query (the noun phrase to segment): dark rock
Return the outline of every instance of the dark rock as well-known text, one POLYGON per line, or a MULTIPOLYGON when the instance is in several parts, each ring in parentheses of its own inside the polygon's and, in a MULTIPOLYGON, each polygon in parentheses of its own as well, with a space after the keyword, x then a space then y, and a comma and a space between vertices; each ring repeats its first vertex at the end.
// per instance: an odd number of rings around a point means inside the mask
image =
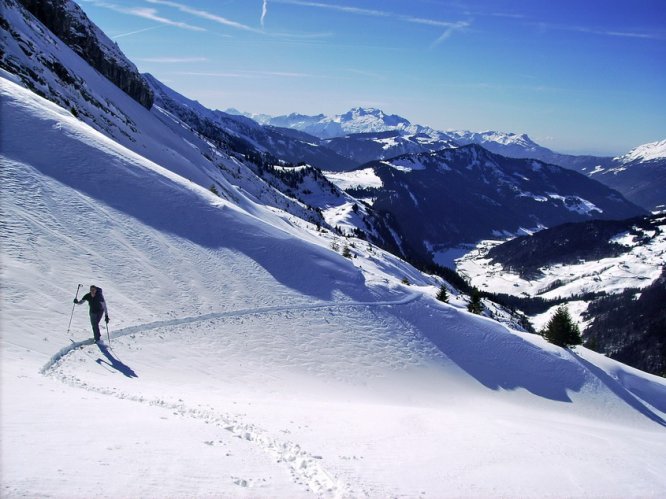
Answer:
POLYGON ((148 109, 153 105, 153 94, 149 87, 134 65, 125 58, 115 44, 108 39, 87 17, 80 7, 70 0, 19 0, 21 4, 66 44, 103 75, 140 104, 148 109))

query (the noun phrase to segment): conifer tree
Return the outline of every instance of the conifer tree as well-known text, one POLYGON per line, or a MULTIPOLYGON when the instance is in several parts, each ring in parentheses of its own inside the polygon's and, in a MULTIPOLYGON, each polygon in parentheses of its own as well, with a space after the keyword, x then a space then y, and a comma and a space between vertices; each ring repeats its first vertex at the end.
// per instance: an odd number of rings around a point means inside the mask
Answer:
POLYGON ((443 302, 448 303, 448 292, 446 286, 442 284, 438 293, 436 297, 438 300, 443 302))
POLYGON ((572 319, 566 306, 562 305, 557 310, 553 316, 549 321, 546 327, 541 334, 550 342, 556 345, 567 348, 573 346, 581 344, 582 340, 578 326, 572 319))
POLYGON ((468 307, 468 311, 472 313, 480 315, 483 311, 483 305, 481 301, 480 293, 479 293, 478 289, 474 288, 472 292, 470 304, 469 302, 468 307))

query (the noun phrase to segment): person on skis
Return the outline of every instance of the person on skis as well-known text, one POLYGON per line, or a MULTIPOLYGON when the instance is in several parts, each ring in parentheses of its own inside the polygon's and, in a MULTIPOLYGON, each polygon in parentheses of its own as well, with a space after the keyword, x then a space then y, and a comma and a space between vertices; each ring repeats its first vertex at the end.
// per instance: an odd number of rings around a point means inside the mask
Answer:
POLYGON ((74 304, 81 304, 86 300, 89 304, 89 310, 90 320, 94 336, 94 341, 97 342, 100 340, 100 335, 99 324, 104 314, 106 324, 108 324, 109 318, 105 301, 102 293, 102 289, 94 285, 90 285, 90 292, 84 295, 81 300, 74 299, 74 304))

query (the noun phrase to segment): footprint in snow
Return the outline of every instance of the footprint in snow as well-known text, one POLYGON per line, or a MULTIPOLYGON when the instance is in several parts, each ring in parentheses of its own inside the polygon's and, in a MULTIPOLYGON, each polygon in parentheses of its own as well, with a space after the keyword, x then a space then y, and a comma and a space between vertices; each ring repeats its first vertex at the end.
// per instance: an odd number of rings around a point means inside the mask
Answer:
POLYGON ((251 486, 251 484, 249 480, 236 477, 232 477, 233 483, 241 487, 242 487, 246 488, 251 486))

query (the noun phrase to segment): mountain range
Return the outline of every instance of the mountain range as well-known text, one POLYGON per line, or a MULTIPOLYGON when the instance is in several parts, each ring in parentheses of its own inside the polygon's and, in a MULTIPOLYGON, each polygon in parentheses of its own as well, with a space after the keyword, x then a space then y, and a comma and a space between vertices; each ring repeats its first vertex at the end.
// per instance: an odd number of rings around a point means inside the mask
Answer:
MULTIPOLYGON (((445 251, 462 243, 470 243, 504 233, 514 234, 524 230, 595 218, 616 219, 644 213, 640 208, 628 202, 616 192, 573 171, 534 160, 518 160, 494 154, 476 144, 429 153, 400 156, 387 160, 372 162, 363 167, 370 182, 365 184, 347 181, 347 192, 371 200, 372 208, 382 214, 389 214, 401 237, 397 243, 406 256, 428 261, 436 260, 438 252, 445 251)), ((337 179, 345 179, 345 175, 336 175, 337 179)))
MULTIPOLYGON (((293 114, 275 117, 245 114, 263 123, 307 132, 325 140, 325 144, 348 158, 362 162, 378 159, 385 159, 411 152, 437 151, 443 148, 477 144, 494 153, 513 158, 533 159, 575 170, 589 176, 617 190, 631 201, 647 210, 659 210, 666 206, 666 155, 662 141, 639 146, 625 155, 616 157, 580 156, 557 153, 534 142, 528 135, 495 131, 476 132, 455 130, 437 131, 429 127, 410 123, 407 119, 372 108, 355 108, 346 113, 333 116, 318 115, 312 116, 293 114), (639 152, 650 150, 645 156, 639 152)), ((232 110, 236 115, 241 112, 232 110)))

